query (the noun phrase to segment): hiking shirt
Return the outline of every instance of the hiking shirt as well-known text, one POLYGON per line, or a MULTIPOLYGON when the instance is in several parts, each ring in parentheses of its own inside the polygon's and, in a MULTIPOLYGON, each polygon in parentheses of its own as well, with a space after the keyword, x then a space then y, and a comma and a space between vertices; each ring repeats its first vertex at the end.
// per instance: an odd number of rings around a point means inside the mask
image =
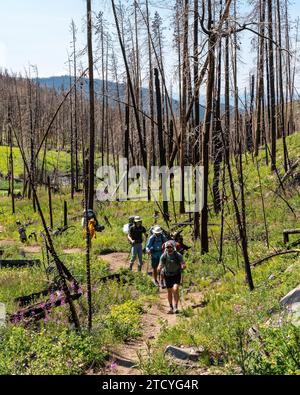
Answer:
POLYGON ((154 235, 153 235, 149 238, 146 246, 146 250, 150 252, 152 254, 158 255, 162 253, 163 245, 167 240, 167 238, 162 234, 158 236, 154 235))
POLYGON ((142 235, 147 233, 145 232, 147 232, 144 226, 142 226, 138 227, 134 225, 130 227, 129 231, 129 235, 137 244, 141 244, 143 241, 142 235))
POLYGON ((173 253, 169 255, 167 251, 162 255, 160 259, 160 263, 166 276, 173 276, 179 274, 181 271, 181 265, 183 262, 183 256, 176 251, 173 252, 173 253))

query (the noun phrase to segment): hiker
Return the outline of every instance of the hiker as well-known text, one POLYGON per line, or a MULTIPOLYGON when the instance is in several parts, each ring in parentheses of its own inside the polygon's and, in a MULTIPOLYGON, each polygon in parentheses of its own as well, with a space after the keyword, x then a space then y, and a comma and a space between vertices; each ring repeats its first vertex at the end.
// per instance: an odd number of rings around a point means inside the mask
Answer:
POLYGON ((172 239, 176 242, 176 251, 183 255, 186 251, 188 251, 191 247, 188 246, 184 244, 183 237, 181 234, 182 231, 178 232, 176 232, 171 235, 172 239))
POLYGON ((128 239, 132 246, 131 254, 132 254, 130 262, 130 270, 132 270, 134 262, 135 262, 137 255, 139 260, 138 267, 138 271, 141 272, 143 263, 143 249, 142 245, 143 241, 143 233, 147 238, 147 233, 145 228, 142 224, 142 219, 138 216, 137 215, 134 219, 134 225, 133 225, 129 228, 128 239))
POLYGON ((181 274, 182 270, 184 270, 186 266, 182 255, 175 250, 173 241, 168 241, 165 245, 166 251, 162 254, 158 268, 159 273, 163 272, 165 279, 167 289, 168 293, 168 300, 170 307, 168 314, 179 313, 178 307, 179 297, 179 287, 181 283, 181 274), (174 304, 172 303, 174 299, 174 304))
MULTIPOLYGON (((96 215, 94 211, 88 208, 87 213, 88 225, 88 229, 91 241, 94 238, 96 238, 96 233, 94 232, 101 232, 105 229, 104 226, 100 225, 97 219, 96 215)), ((86 212, 84 209, 82 220, 82 226, 84 230, 86 226, 86 212)))
POLYGON ((166 236, 163 233, 163 231, 160 226, 154 226, 152 229, 152 234, 148 240, 146 247, 146 251, 151 257, 151 264, 153 271, 153 281, 156 286, 160 286, 157 279, 158 275, 157 269, 159 264, 160 258, 163 252, 163 248, 162 250, 163 245, 167 240, 166 236))
POLYGON ((93 219, 90 219, 88 223, 88 228, 91 241, 92 239, 96 238, 96 233, 94 232, 96 232, 95 228, 96 226, 96 222, 95 218, 91 218, 93 219))

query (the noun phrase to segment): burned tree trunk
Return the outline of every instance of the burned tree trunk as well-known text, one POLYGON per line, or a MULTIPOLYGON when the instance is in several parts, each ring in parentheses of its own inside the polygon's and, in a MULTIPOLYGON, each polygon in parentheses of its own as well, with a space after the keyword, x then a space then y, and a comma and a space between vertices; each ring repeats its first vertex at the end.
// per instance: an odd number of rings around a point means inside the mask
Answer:
POLYGON ((269 41, 269 48, 268 52, 269 62, 269 74, 270 96, 270 125, 271 147, 271 169, 272 171, 276 170, 276 142, 277 138, 276 125, 276 107, 275 84, 275 77, 274 60, 273 27, 273 0, 268 0, 268 19, 269 41))
MULTIPOLYGON (((158 138, 160 157, 160 166, 165 168, 166 164, 166 150, 164 145, 163 134, 163 126, 162 111, 161 92, 160 87, 159 74, 158 69, 154 69, 155 77, 156 100, 157 106, 157 112, 158 138)), ((166 185, 162 184, 163 196, 163 211, 165 219, 169 221, 169 214, 167 197, 166 192, 166 185)), ((162 181, 166 182, 166 177, 162 177, 162 181)))
POLYGON ((89 73, 89 97, 90 109, 89 142, 89 172, 88 170, 89 190, 88 205, 90 209, 93 209, 94 203, 94 162, 95 154, 94 156, 95 148, 95 108, 94 85, 94 69, 93 56, 92 33, 92 19, 91 0, 87 0, 87 35, 88 51, 89 73))

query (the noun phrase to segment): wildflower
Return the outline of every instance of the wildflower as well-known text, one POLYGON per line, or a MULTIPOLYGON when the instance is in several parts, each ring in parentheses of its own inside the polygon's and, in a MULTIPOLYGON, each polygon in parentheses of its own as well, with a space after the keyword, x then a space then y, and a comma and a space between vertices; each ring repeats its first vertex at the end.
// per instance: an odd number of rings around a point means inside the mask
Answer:
POLYGON ((110 365, 110 369, 112 370, 116 370, 118 367, 117 363, 115 362, 114 362, 110 365))
POLYGON ((50 297, 50 302, 52 302, 52 303, 56 301, 56 298, 54 294, 51 294, 50 297))

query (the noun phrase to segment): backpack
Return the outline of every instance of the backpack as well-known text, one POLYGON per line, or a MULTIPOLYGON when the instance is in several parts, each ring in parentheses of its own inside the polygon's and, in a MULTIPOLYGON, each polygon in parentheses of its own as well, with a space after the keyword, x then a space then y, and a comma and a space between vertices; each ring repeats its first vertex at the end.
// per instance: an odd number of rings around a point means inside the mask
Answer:
MULTIPOLYGON (((180 258, 178 258, 182 255, 180 254, 175 250, 174 252, 175 254, 175 259, 177 264, 181 266, 180 258)), ((166 255, 166 252, 164 252, 163 255, 166 255)), ((162 271, 164 272, 164 270, 162 271)), ((162 273, 164 274, 166 273, 162 273)))

